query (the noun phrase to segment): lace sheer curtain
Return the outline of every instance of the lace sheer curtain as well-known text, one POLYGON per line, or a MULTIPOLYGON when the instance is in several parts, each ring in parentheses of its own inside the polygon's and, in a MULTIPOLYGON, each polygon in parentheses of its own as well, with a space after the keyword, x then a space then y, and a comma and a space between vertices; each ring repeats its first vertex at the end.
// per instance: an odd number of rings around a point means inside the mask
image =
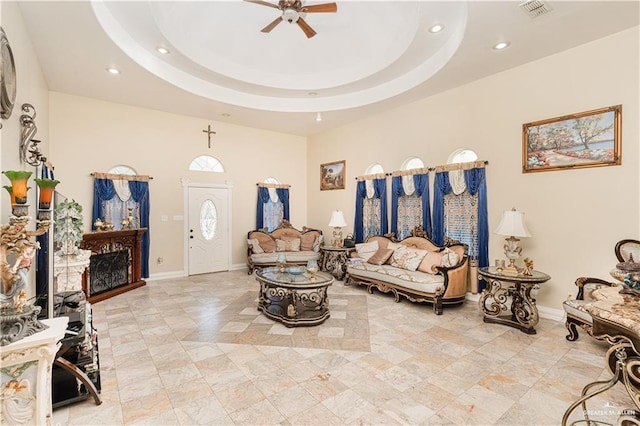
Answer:
POLYGON ((283 220, 290 220, 289 209, 289 191, 290 185, 280 184, 274 184, 258 183, 258 191, 256 215, 256 229, 266 228, 269 232, 275 229, 281 224, 283 220))
POLYGON ((388 233, 386 177, 384 173, 357 177, 355 212, 354 225, 354 237, 357 243, 363 242, 370 235, 380 235, 388 233))
POLYGON ((467 244, 470 263, 470 279, 473 293, 484 290, 485 282, 477 279, 477 268, 489 266, 488 253, 488 243, 489 233, 488 229, 487 196, 484 161, 456 164, 437 167, 434 186, 434 208, 433 215, 434 241, 438 244, 443 244, 446 238, 458 240, 467 244))
POLYGON ((397 239, 401 240, 409 236, 412 229, 417 225, 421 225, 430 238, 432 234, 432 230, 429 197, 429 178, 428 169, 421 168, 402 171, 397 171, 392 174, 392 207, 391 232, 395 233, 397 239))
POLYGON ((142 236, 141 259, 141 267, 142 277, 149 278, 149 254, 150 240, 149 217, 150 206, 149 197, 149 176, 137 175, 124 175, 100 173, 93 173, 94 179, 94 192, 92 216, 92 225, 98 218, 113 224, 115 231, 122 228, 121 221, 129 215, 129 208, 131 208, 134 228, 147 228, 142 236))

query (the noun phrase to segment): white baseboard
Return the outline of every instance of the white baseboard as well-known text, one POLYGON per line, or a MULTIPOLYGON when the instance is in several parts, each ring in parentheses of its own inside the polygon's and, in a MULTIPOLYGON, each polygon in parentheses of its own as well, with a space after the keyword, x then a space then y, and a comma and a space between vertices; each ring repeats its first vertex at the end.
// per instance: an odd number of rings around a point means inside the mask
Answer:
POLYGON ((160 273, 150 274, 150 277, 146 280, 161 280, 178 278, 182 278, 187 276, 187 275, 186 271, 182 270, 178 271, 173 271, 160 273))
MULTIPOLYGON (((556 321, 562 321, 564 318, 564 310, 560 309, 543 306, 538 305, 538 314, 540 318, 550 319, 556 321)), ((478 302, 480 298, 480 294, 478 292, 477 294, 467 293, 465 299, 473 301, 478 302)))
POLYGON ((230 270, 248 270, 248 267, 246 263, 243 263, 239 264, 232 264, 230 270))

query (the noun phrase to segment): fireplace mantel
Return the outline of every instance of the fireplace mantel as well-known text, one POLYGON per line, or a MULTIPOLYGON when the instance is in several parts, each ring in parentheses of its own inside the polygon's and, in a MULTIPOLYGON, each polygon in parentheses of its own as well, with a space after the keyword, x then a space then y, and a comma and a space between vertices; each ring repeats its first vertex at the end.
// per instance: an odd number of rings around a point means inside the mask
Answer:
POLYGON ((90 268, 83 274, 83 288, 89 302, 94 303, 139 287, 147 285, 141 276, 141 240, 146 228, 124 230, 91 232, 84 234, 80 247, 92 251, 90 268), (120 271, 109 271, 109 265, 121 266, 120 271))

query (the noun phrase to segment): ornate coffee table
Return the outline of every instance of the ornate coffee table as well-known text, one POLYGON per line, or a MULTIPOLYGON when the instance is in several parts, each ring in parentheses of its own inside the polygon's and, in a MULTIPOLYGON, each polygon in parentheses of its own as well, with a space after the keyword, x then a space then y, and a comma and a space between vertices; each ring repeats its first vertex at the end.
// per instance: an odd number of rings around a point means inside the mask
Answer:
POLYGON ((287 327, 319 325, 330 317, 328 303, 327 288, 333 283, 334 279, 329 273, 317 272, 312 275, 306 271, 302 274, 296 275, 280 271, 278 267, 269 267, 256 270, 256 278, 260 285, 260 295, 257 309, 269 318, 282 323, 287 327))
POLYGON ((589 412, 586 405, 587 400, 608 390, 619 382, 623 384, 634 405, 632 409, 620 410, 616 425, 635 425, 640 424, 640 297, 620 293, 620 287, 608 287, 595 290, 591 295, 595 301, 584 306, 592 317, 593 325, 591 334, 594 338, 608 342, 610 347, 605 356, 605 363, 612 375, 611 379, 589 383, 582 390, 581 397, 566 410, 562 420, 562 425, 572 424, 601 425, 610 424, 589 419, 589 412), (583 419, 568 423, 571 414, 578 406, 582 406, 583 419))

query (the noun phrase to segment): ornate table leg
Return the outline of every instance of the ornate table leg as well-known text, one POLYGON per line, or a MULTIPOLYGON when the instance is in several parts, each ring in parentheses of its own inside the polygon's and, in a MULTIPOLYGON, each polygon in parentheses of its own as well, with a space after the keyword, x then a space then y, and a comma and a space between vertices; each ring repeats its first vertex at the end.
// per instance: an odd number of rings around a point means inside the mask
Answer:
POLYGON ((507 310, 506 301, 507 303, 509 292, 509 288, 503 289, 500 281, 494 280, 488 280, 488 287, 484 289, 479 300, 479 304, 485 316, 484 318, 484 322, 490 322, 494 318, 498 318, 502 313, 502 312, 507 310))
POLYGON ((538 312, 535 299, 530 294, 532 290, 540 287, 535 285, 516 283, 512 296, 512 318, 519 323, 522 327, 521 329, 529 334, 535 334, 536 332, 534 328, 539 322, 538 312))
POLYGON ((334 251, 324 250, 322 256, 321 264, 322 266, 322 270, 331 273, 336 279, 341 280, 343 279, 346 271, 346 267, 348 256, 349 250, 344 250, 334 251))
POLYGON ((480 307, 484 314, 484 322, 491 323, 497 323, 514 327, 528 334, 536 334, 534 327, 538 322, 538 313, 535 301, 530 295, 531 289, 539 287, 536 285, 516 283, 514 287, 503 288, 501 281, 493 279, 488 280, 484 278, 489 284, 482 294, 479 301, 480 307), (512 298, 511 307, 511 315, 503 315, 508 310, 507 303, 510 296, 512 298))

